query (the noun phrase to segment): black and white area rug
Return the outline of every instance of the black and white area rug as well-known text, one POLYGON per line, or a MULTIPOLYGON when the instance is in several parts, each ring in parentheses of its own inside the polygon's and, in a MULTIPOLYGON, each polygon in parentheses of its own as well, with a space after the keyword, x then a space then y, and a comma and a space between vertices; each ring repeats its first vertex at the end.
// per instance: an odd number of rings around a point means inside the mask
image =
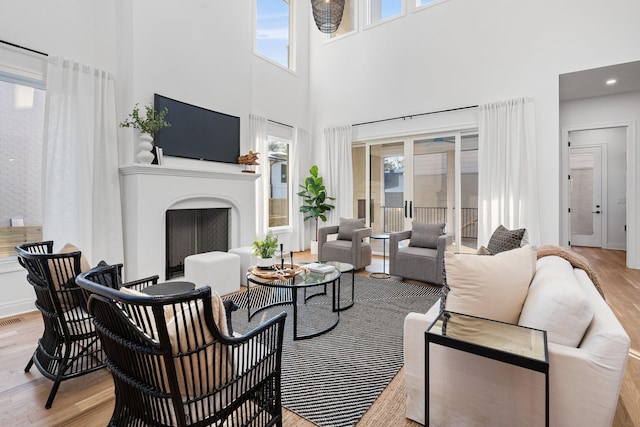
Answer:
MULTIPOLYGON (((403 321, 409 312, 426 312, 440 296, 440 287, 419 286, 388 279, 384 280, 355 276, 355 303, 353 307, 340 313, 339 325, 326 334, 306 340, 292 341, 292 305, 284 305, 270 308, 258 314, 248 324, 246 306, 246 293, 235 294, 231 297, 241 308, 233 314, 233 330, 242 333, 282 311, 287 311, 282 361, 282 402, 284 407, 322 427, 354 426, 401 368, 403 363, 403 321)), ((331 311, 331 285, 326 296, 314 297, 305 304, 299 303, 299 334, 306 334, 335 322, 336 314, 331 311)), ((272 302, 284 296, 281 290, 260 287, 251 289, 252 308, 257 301, 272 302)), ((351 274, 342 276, 341 306, 351 301, 351 274)))

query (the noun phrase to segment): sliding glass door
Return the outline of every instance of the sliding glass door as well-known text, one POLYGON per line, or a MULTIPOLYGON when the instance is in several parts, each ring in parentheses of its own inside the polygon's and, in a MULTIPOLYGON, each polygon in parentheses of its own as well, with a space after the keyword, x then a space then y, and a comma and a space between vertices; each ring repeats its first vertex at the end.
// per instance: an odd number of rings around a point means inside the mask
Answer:
MULTIPOLYGON (((358 217, 366 216, 374 234, 410 230, 413 221, 431 223, 446 222, 446 231, 454 233, 456 244, 476 249, 477 241, 477 208, 478 202, 477 133, 454 133, 411 137, 387 141, 371 142, 355 147, 353 152, 354 162, 361 166, 354 168, 354 182, 359 189, 354 196, 358 205, 358 217), (366 184, 362 185, 356 184, 364 180, 366 184), (368 161, 364 166, 363 158, 368 161)), ((375 247, 376 242, 372 242, 376 253, 380 248, 375 247)))

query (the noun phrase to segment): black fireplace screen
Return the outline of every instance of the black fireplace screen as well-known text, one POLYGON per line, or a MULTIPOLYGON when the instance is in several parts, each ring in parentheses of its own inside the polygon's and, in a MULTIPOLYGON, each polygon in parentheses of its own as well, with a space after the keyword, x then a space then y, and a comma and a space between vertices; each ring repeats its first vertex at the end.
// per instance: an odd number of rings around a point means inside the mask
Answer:
POLYGON ((228 251, 229 233, 229 208, 215 208, 211 209, 192 209, 170 210, 166 211, 166 280, 184 275, 184 259, 190 255, 214 251, 228 251))

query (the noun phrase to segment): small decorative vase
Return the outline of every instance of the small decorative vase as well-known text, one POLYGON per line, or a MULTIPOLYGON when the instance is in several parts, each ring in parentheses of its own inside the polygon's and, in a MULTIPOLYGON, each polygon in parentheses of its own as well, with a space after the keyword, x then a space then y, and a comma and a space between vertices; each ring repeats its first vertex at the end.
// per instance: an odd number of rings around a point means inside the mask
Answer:
POLYGON ((313 254, 318 254, 318 241, 314 240, 311 240, 310 245, 310 253, 313 254))
POLYGON ((146 133, 141 133, 139 137, 138 148, 138 152, 136 157, 139 163, 147 164, 151 164, 154 158, 154 154, 150 151, 153 149, 153 137, 146 133))
POLYGON ((258 268, 265 269, 273 268, 275 264, 275 256, 268 258, 256 257, 256 265, 258 268))

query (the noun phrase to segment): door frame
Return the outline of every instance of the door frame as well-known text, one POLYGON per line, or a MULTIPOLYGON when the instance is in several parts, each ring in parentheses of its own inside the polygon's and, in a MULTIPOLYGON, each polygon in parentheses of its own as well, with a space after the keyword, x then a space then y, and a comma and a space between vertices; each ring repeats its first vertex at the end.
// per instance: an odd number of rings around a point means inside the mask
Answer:
POLYGON ((569 131, 590 130, 620 127, 626 127, 626 220, 627 224, 626 253, 626 268, 640 269, 640 224, 638 200, 637 193, 640 188, 640 175, 636 169, 640 164, 640 153, 637 148, 636 137, 636 121, 613 122, 566 126, 561 128, 561 173, 560 230, 560 246, 567 247, 570 239, 569 216, 568 210, 569 204, 569 173, 570 169, 569 162, 569 131))
MULTIPOLYGON (((462 135, 469 133, 478 132, 477 128, 473 129, 457 129, 448 131, 426 132, 411 134, 395 137, 373 138, 366 141, 362 141, 352 144, 352 148, 355 146, 364 146, 366 159, 365 168, 365 173, 368 180, 371 175, 370 163, 371 149, 372 146, 403 142, 405 162, 405 175, 404 179, 405 187, 405 199, 406 201, 409 193, 413 201, 415 191, 413 183, 413 177, 414 169, 413 165, 414 145, 415 141, 426 138, 434 138, 442 136, 451 136, 455 137, 454 156, 454 202, 455 206, 461 206, 461 186, 462 173, 461 169, 462 135), (406 159, 410 156, 411 160, 408 164, 406 159)), ((447 232, 454 233, 457 237, 455 243, 455 249, 458 253, 461 249, 461 221, 462 209, 455 209, 454 214, 453 226, 447 226, 447 232)), ((371 190, 370 185, 365 185, 366 223, 370 226, 371 198, 371 190)), ((411 218, 405 218, 405 229, 411 229, 411 218)))
MULTIPOLYGON (((605 249, 605 244, 608 240, 607 229, 608 220, 607 213, 608 209, 602 207, 608 199, 607 188, 607 180, 608 182, 607 173, 608 173, 607 166, 607 152, 605 144, 586 144, 584 145, 580 145, 569 147, 569 156, 572 150, 579 149, 594 149, 596 148, 600 150, 600 197, 601 214, 600 219, 600 247, 605 249)), ((571 215, 569 215, 569 235, 570 241, 572 236, 571 219, 571 215)), ((570 202, 570 193, 569 195, 569 204, 570 202)))

